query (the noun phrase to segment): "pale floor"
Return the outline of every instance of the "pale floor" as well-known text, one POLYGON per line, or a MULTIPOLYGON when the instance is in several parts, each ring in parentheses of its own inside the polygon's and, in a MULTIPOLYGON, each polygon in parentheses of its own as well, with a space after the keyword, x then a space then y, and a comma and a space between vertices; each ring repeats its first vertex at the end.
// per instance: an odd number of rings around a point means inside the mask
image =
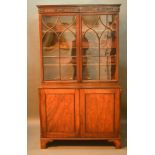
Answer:
POLYGON ((126 143, 127 145, 126 136, 126 121, 122 121, 121 124, 122 131, 121 134, 123 144, 123 148, 121 149, 115 149, 115 147, 108 143, 101 141, 55 141, 52 143, 50 143, 48 149, 40 149, 40 142, 39 138, 40 136, 39 131, 40 129, 39 124, 39 120, 28 120, 28 155, 125 155, 127 154, 127 150, 126 143))

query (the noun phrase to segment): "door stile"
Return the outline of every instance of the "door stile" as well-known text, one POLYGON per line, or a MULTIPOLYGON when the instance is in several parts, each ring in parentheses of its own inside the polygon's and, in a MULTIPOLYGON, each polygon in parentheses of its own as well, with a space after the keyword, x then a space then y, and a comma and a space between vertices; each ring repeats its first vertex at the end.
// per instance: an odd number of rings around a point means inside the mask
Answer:
POLYGON ((118 88, 115 92, 115 133, 117 137, 121 136, 119 135, 120 131, 120 107, 121 109, 120 104, 120 91, 118 88))
POLYGON ((43 73, 44 75, 43 71, 44 73, 43 66, 43 62, 42 57, 43 59, 42 54, 43 56, 42 51, 42 16, 43 15, 39 14, 39 31, 40 37, 39 35, 40 41, 40 63, 41 73, 40 71, 41 78, 41 82, 42 84, 44 80, 43 73))
POLYGON ((78 14, 76 17, 76 47, 77 53, 76 51, 77 55, 76 53, 77 58, 76 56, 77 66, 77 71, 76 69, 77 75, 77 80, 79 83, 80 79, 80 18, 78 14))
POLYGON ((115 77, 118 82, 118 70, 119 66, 118 68, 119 64, 119 60, 118 62, 119 58, 119 14, 117 14, 118 18, 117 16, 117 23, 116 36, 116 58, 117 56, 116 61, 116 68, 115 77))
POLYGON ((85 94, 84 93, 85 89, 81 89, 79 90, 80 100, 80 137, 84 137, 85 131, 85 95, 84 97, 85 94))
POLYGON ((80 94, 79 89, 75 89, 75 125, 76 133, 76 137, 78 137, 80 133, 80 100, 79 96, 80 94))
POLYGON ((83 16, 79 15, 79 45, 78 43, 79 47, 79 75, 80 73, 79 82, 83 81, 82 80, 82 54, 81 50, 82 42, 82 17, 83 16))

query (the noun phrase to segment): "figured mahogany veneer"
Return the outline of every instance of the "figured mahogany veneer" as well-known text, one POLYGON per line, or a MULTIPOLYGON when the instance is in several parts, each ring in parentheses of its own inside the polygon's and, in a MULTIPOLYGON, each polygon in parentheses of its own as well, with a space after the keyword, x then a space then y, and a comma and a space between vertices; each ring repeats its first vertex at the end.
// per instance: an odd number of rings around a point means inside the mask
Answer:
MULTIPOLYGON (((121 89, 118 83, 118 25, 119 27, 118 17, 120 5, 38 5, 40 40, 41 84, 39 88, 39 102, 41 135, 40 139, 41 143, 41 149, 46 148, 46 144, 55 140, 107 140, 113 143, 117 148, 121 148, 120 131, 120 99, 121 89), (103 20, 104 19, 97 21, 101 23, 99 26, 100 30, 92 30, 94 28, 88 25, 84 25, 82 16, 88 16, 99 15, 97 16, 105 15, 108 27, 106 27, 107 33, 107 38, 112 38, 108 43, 104 39, 102 40, 98 35, 99 43, 99 47, 96 47, 96 42, 89 42, 84 38, 82 43, 82 37, 88 32, 87 28, 100 34, 101 27, 104 27, 103 20), (56 38, 52 40, 56 35, 63 34, 65 30, 67 35, 70 31, 76 38, 76 40, 65 42, 65 37, 61 38, 62 42, 56 38), (67 23, 66 19, 60 20, 59 16, 74 16, 76 20, 76 24, 72 23, 72 27, 66 27, 67 23), (67 50, 71 52, 70 56, 62 56, 67 50), (58 17, 53 27, 52 23, 54 18, 47 18, 52 17, 58 17), (90 58, 87 52, 86 52, 88 48, 92 48, 88 51, 93 53, 90 58), (97 48, 99 52, 99 56, 94 56, 97 48), (104 56, 102 54, 110 50, 112 52, 104 56), (106 48, 101 46, 107 44, 106 48), (44 16, 48 17, 43 21, 44 16), (97 64, 94 60, 99 61, 97 64), (44 36, 47 34, 46 39, 44 36)), ((91 32, 90 32, 86 35, 91 36, 91 32)), ((89 19, 89 25, 92 21, 89 19)))

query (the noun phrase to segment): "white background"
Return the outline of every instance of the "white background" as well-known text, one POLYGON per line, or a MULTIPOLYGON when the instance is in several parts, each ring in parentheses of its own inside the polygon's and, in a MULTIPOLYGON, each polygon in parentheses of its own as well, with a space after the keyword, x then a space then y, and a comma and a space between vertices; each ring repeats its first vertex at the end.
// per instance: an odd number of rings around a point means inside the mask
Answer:
MULTIPOLYGON (((153 0, 142 1, 128 0, 128 16, 127 20, 128 24, 128 35, 127 39, 128 43, 128 95, 128 130, 127 128, 128 136, 128 155, 150 155, 155 154, 154 144, 155 146, 155 104, 155 10, 153 0)), ((13 1, 2 1, 0 9, 0 57, 0 92, 0 155, 27 155, 27 77, 27 37, 27 15, 27 8, 25 0, 15 0, 13 1)))

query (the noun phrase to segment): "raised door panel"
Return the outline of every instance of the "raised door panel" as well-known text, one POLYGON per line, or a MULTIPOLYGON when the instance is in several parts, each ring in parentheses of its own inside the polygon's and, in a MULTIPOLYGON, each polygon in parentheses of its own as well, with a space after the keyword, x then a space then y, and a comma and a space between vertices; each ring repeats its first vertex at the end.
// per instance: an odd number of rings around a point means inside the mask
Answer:
POLYGON ((84 137, 101 137, 101 138, 105 137, 109 137, 118 136, 119 113, 119 90, 111 89, 82 89, 81 92, 80 96, 81 98, 80 111, 82 115, 81 120, 81 136, 84 137))
POLYGON ((79 110, 78 91, 73 89, 43 89, 41 90, 42 96, 42 98, 44 98, 41 103, 41 111, 45 112, 43 113, 45 114, 41 113, 41 118, 43 118, 45 119, 41 121, 44 125, 43 130, 44 128, 44 136, 49 137, 56 138, 71 137, 75 137, 78 135, 79 127, 79 110))

